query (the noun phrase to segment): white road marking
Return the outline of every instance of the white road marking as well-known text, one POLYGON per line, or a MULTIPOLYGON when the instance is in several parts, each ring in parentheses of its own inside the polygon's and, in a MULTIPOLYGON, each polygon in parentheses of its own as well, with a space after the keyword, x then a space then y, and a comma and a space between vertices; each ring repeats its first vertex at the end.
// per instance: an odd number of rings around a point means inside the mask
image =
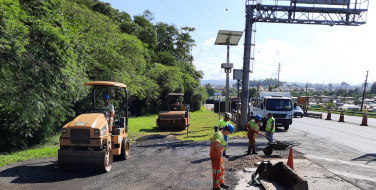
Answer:
POLYGON ((328 169, 329 171, 338 175, 340 175, 355 179, 364 180, 375 182, 376 182, 376 178, 372 178, 365 176, 353 174, 346 172, 342 172, 334 170, 328 169))
POLYGON ((367 165, 365 164, 355 163, 347 161, 339 160, 335 159, 327 158, 311 155, 306 155, 304 156, 308 158, 309 159, 316 159, 323 160, 331 162, 335 162, 339 163, 338 162, 343 164, 357 166, 361 167, 370 168, 376 169, 376 166, 367 165))
POLYGON ((362 137, 374 140, 376 140, 376 138, 370 137, 363 135, 347 131, 343 130, 337 128, 325 127, 321 125, 314 125, 316 124, 301 122, 303 123, 311 125, 313 125, 325 128, 334 130, 347 133, 362 137))

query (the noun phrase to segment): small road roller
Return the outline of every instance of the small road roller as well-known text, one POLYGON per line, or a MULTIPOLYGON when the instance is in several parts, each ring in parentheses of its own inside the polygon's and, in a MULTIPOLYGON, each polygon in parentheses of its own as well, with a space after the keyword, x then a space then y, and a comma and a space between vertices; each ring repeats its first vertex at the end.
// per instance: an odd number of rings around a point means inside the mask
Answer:
POLYGON ((190 124, 190 119, 189 110, 190 108, 188 104, 184 104, 179 101, 179 97, 181 97, 185 95, 182 93, 170 93, 167 95, 171 96, 170 100, 176 99, 176 102, 170 105, 170 111, 160 111, 159 114, 158 118, 156 119, 156 123, 159 128, 162 129, 172 129, 185 130, 190 124))
POLYGON ((72 121, 63 126, 61 130, 60 143, 60 148, 58 151, 58 161, 60 168, 64 171, 69 171, 81 168, 104 172, 110 171, 112 167, 113 156, 117 156, 120 159, 125 160, 129 158, 130 150, 130 142, 128 138, 128 95, 127 86, 121 83, 105 81, 95 81, 83 83, 87 86, 92 86, 92 109, 87 113, 79 115, 72 121), (118 109, 114 109, 114 113, 105 109, 100 109, 100 106, 96 106, 99 102, 100 98, 96 100, 96 93, 104 93, 108 94, 113 91, 121 97, 121 101, 118 101, 118 109), (113 121, 115 117, 117 120, 113 121), (110 91, 115 88, 116 90, 110 91))

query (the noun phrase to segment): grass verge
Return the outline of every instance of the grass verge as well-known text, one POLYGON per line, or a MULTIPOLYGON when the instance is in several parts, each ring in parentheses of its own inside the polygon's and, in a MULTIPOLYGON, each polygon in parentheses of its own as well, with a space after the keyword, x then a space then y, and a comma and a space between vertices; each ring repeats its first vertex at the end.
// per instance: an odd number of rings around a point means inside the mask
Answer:
MULTIPOLYGON (((147 135, 156 134, 175 135, 178 139, 183 140, 189 140, 198 141, 209 140, 214 133, 214 126, 219 119, 219 116, 213 112, 207 111, 202 106, 201 110, 194 112, 190 112, 190 118, 191 124, 189 128, 189 137, 187 138, 187 130, 179 131, 160 131, 156 124, 156 120, 159 115, 152 115, 134 118, 129 118, 129 138, 133 144, 137 138, 147 135)), ((19 151, 8 154, 0 155, 0 167, 9 164, 26 160, 38 158, 55 157, 57 156, 57 151, 59 148, 59 138, 60 134, 47 138, 42 144, 34 146, 27 150, 19 151)), ((229 138, 236 136, 246 136, 246 131, 240 131, 232 134, 229 138)), ((223 119, 223 116, 220 117, 223 119)))

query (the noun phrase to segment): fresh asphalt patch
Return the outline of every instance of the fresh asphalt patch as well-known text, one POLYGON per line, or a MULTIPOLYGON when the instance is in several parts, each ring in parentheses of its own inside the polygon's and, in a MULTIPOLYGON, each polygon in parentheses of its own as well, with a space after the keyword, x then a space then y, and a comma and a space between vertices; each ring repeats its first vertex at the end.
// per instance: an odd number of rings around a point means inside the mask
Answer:
MULTIPOLYGON (((93 172, 84 170, 65 173, 60 170, 56 157, 52 158, 37 159, 11 164, 0 168, 0 189, 111 189, 115 188, 126 189, 212 189, 212 174, 211 163, 209 155, 210 145, 210 141, 182 141, 178 140, 172 135, 151 135, 137 139, 135 143, 131 146, 131 156, 128 160, 122 161, 115 159, 111 171, 106 173, 93 172)), ((267 146, 267 140, 263 137, 257 136, 256 141, 258 155, 246 155, 246 151, 248 146, 248 139, 243 137, 237 137, 229 139, 228 153, 230 158, 224 158, 225 172, 225 182, 230 185, 230 189, 234 189, 240 180, 237 172, 249 168, 256 167, 255 162, 267 159, 269 160, 287 158, 290 150, 280 151, 274 151, 271 156, 265 156, 261 150, 267 146)), ((294 158, 305 158, 302 154, 294 150, 294 158)))

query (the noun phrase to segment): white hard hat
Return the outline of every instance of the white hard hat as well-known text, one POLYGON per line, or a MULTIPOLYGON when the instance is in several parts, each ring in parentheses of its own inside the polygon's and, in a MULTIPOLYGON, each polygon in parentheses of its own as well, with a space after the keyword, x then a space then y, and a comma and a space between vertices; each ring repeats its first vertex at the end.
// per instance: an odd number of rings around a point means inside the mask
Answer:
POLYGON ((226 117, 231 118, 232 114, 231 116, 231 113, 227 113, 226 111, 225 116, 226 117))

